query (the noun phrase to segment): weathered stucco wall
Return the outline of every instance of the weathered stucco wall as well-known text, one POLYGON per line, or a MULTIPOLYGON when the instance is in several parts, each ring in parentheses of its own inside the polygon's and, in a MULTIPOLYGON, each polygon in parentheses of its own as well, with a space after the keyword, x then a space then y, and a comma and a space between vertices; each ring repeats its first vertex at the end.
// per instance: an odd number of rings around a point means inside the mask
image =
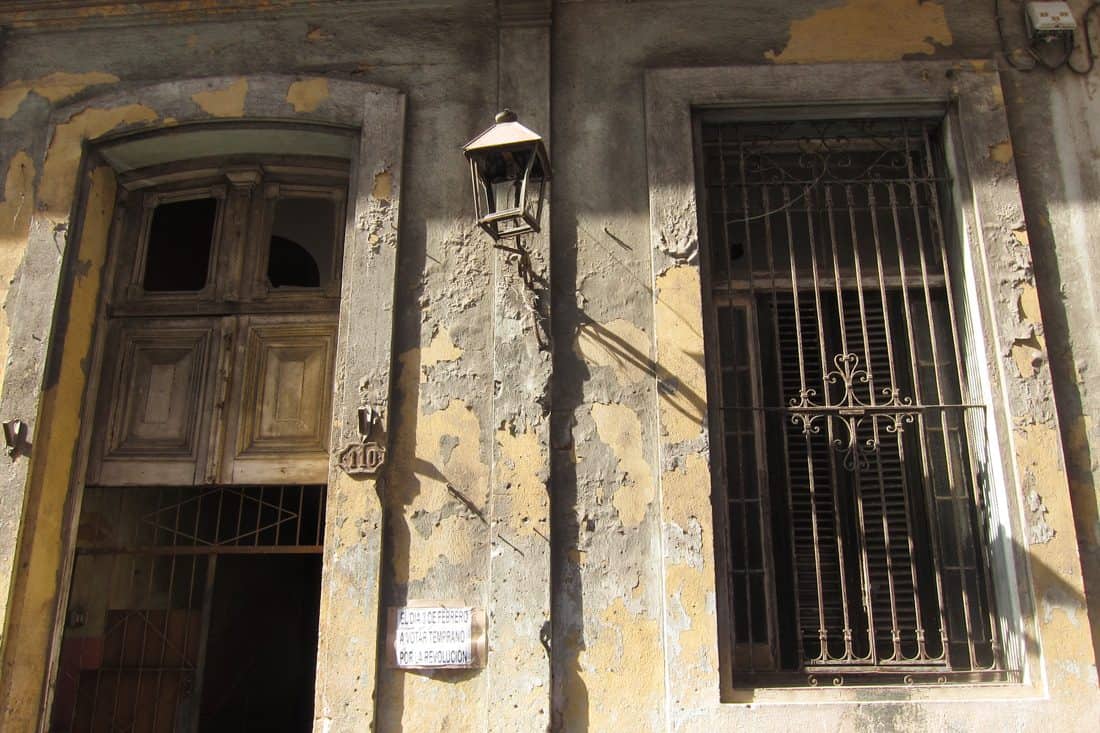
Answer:
MULTIPOLYGON (((990 703, 924 704, 973 694, 967 687, 914 693, 908 701, 883 702, 874 691, 813 706, 717 705, 713 567, 685 560, 713 556, 709 508, 682 499, 711 481, 705 459, 706 386, 702 363, 694 202, 669 191, 655 268, 646 128, 645 71, 657 68, 992 58, 998 49, 991 8, 960 0, 833 0, 754 4, 706 0, 563 0, 552 4, 549 98, 554 177, 550 256, 554 344, 552 395, 539 401, 538 370, 520 370, 509 360, 549 358, 534 343, 530 315, 502 313, 512 266, 472 224, 461 144, 487 124, 501 100, 495 3, 483 0, 402 4, 335 2, 322 10, 287 1, 260 11, 217 11, 218 22, 205 22, 193 3, 126 4, 41 27, 25 12, 2 15, 12 26, 0 49, 0 295, 8 306, 0 316, 0 369, 19 361, 19 351, 60 334, 29 262, 26 242, 54 240, 61 259, 68 240, 83 141, 132 124, 166 125, 176 116, 149 99, 113 109, 80 108, 82 100, 155 82, 215 76, 232 81, 187 95, 190 113, 216 120, 250 115, 248 76, 272 72, 301 78, 285 92, 285 116, 324 111, 330 80, 355 80, 397 89, 408 95, 394 313, 358 313, 356 319, 394 318, 390 459, 379 496, 329 505, 330 540, 348 542, 383 533, 379 608, 419 598, 488 606, 498 554, 550 541, 552 675, 522 703, 551 710, 554 730, 583 731, 796 727, 817 730, 989 728, 990 703), (66 104, 75 112, 50 133, 49 115, 66 104), (507 514, 493 516, 494 492, 508 493, 507 514), (14 323, 12 305, 34 301, 37 311, 22 310, 14 323)), ((1057 647, 1087 623, 1076 563, 1080 549, 1096 647, 1100 616, 1100 525, 1097 508, 1100 375, 1087 367, 1099 357, 1093 272, 1099 266, 1089 236, 1100 222, 1096 80, 1000 69, 1012 137, 988 152, 995 178, 1010 182, 1016 166, 1027 220, 1000 221, 1002 255, 1019 264, 1018 273, 991 284, 1010 331, 1000 353, 1020 395, 1041 408, 1010 426, 1034 556, 1031 570, 1048 661, 1023 702, 996 702, 998 724, 1029 730, 1097 718, 1094 649, 1057 647), (1064 445, 1072 496, 1068 502, 1059 452, 1064 445), (1059 419, 1045 398, 1053 378, 1059 419)), ((14 540, 0 550, 0 619, 5 619, 3 700, 11 730, 30 730, 39 708, 67 524, 68 488, 92 319, 64 331, 63 383, 49 391, 16 373, 3 375, 6 390, 41 396, 37 415, 2 414, 32 422, 35 462, 49 446, 65 457, 30 482, 25 505, 0 498, 0 524, 14 540), (60 402, 67 417, 42 421, 60 402)), ((361 705, 376 671, 376 710, 354 710, 383 731, 523 730, 514 714, 504 725, 490 703, 504 686, 485 672, 416 674, 384 669, 366 632, 359 650, 343 649, 328 677, 348 680, 337 693, 361 705)), ((81 255, 69 298, 86 316, 96 296, 99 260, 81 255)), ((1006 1, 1009 37, 1020 38, 1015 2, 1006 1)), ((532 629, 523 625, 524 650, 545 654, 532 629)), ((12 462, 13 484, 25 485, 28 460, 12 462)), ((385 174, 372 183, 381 202, 393 192, 385 174)), ((106 193, 86 206, 88 213, 111 209, 106 193)))

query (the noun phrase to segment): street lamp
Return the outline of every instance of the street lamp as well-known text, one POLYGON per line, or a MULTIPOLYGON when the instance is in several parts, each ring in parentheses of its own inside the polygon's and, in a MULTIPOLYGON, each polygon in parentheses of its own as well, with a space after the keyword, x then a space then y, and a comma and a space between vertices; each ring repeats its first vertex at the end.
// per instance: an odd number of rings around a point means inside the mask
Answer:
POLYGON ((540 223, 550 170, 546 149, 541 136, 519 123, 515 113, 506 109, 496 115, 496 123, 466 144, 463 149, 470 164, 476 214, 479 224, 495 241, 540 231, 540 223))

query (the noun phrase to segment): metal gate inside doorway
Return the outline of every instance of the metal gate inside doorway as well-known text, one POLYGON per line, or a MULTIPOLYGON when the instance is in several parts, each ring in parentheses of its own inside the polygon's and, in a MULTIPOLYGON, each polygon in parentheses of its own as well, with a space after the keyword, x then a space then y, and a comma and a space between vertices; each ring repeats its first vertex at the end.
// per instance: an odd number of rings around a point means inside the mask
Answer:
POLYGON ((83 500, 72 583, 53 700, 51 731, 170 733, 198 731, 305 731, 311 728, 325 494, 323 485, 136 488, 86 488, 83 500))

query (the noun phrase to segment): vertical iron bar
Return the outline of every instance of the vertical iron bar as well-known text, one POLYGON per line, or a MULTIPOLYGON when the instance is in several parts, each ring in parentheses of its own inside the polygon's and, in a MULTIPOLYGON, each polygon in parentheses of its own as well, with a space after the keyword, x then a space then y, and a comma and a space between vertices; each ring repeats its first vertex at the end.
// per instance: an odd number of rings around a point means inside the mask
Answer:
MULTIPOLYGON (((849 661, 854 658, 848 596, 846 555, 843 539, 842 504, 840 494, 839 470, 835 466, 834 452, 830 450, 830 456, 834 471, 832 491, 833 495, 835 533, 837 546, 845 654, 845 659, 849 661)), ((848 355, 845 313, 843 299, 832 190, 828 183, 823 183, 828 231, 837 305, 837 313, 842 354, 848 355)), ((827 418, 830 424, 830 446, 832 442, 831 419, 827 418)), ((823 364, 823 371, 828 374, 828 366, 823 364)), ((826 403, 830 402, 826 386, 826 403)), ((827 167, 828 163, 827 158, 823 165, 827 167)), ((819 311, 819 317, 823 317, 823 312, 819 311)), ((859 470, 857 460, 855 471, 859 470)))
MULTIPOLYGON (((954 291, 950 276, 946 237, 939 202, 938 191, 932 191, 930 198, 937 235, 941 265, 945 282, 945 288, 949 317, 952 324, 951 332, 960 393, 961 398, 968 384, 965 378, 963 354, 964 350, 960 342, 958 326, 962 322, 954 304, 954 291)), ((995 653, 998 643, 998 627, 989 582, 981 585, 986 602, 991 639, 995 653)), ((970 479, 969 497, 974 501, 976 512, 983 508, 982 496, 979 489, 980 485, 973 460, 968 460, 970 479)), ((931 142, 927 127, 922 130, 926 163, 928 171, 934 171, 931 142)), ((944 623, 944 646, 945 654, 949 660, 947 631, 944 623)), ((968 430, 965 412, 960 418, 964 431, 968 430)), ((952 514, 956 516, 954 494, 952 488, 952 514)), ((976 660, 972 652, 970 662, 976 666, 976 660)), ((1000 662, 994 653, 994 666, 1000 662)), ((968 639, 971 631, 968 625, 968 639)))
POLYGON ((193 717, 194 726, 193 733, 199 733, 198 728, 200 717, 202 694, 205 672, 205 667, 215 584, 216 567, 218 555, 212 552, 207 558, 207 569, 203 594, 203 603, 201 612, 200 633, 198 642, 195 678, 192 694, 195 706, 195 713, 193 717))
MULTIPOLYGON (((845 198, 852 241, 853 266, 865 365, 867 369, 869 401, 873 405, 876 401, 869 332, 867 325, 867 313, 864 293, 859 248, 859 243, 852 184, 845 184, 845 198)), ((871 575, 869 558, 865 508, 863 498, 861 475, 857 473, 857 477, 855 489, 861 570, 863 586, 862 591, 865 610, 868 642, 868 661, 878 660, 874 634, 875 624, 875 616, 871 593, 871 575)), ((876 461, 876 471, 880 488, 880 492, 884 490, 881 463, 876 461)), ((877 444, 879 439, 877 422, 872 420, 872 435, 877 444)), ((871 217, 875 216, 872 208, 871 217)))
MULTIPOLYGON (((877 204, 873 183, 867 182, 868 204, 871 220, 879 289, 883 310, 883 322, 891 385, 896 386, 898 382, 894 356, 894 350, 890 320, 889 300, 886 288, 883 255, 878 219, 877 204)), ((898 628, 898 616, 894 585, 893 560, 891 550, 891 533, 885 510, 886 504, 885 489, 880 469, 879 474, 880 500, 883 511, 881 522, 883 532, 884 556, 890 601, 892 651, 890 659, 897 660, 900 656, 898 628)), ((876 657, 884 656, 877 652, 877 634, 875 635, 876 657)))
MULTIPOLYGON (((748 503, 746 495, 746 487, 743 483, 744 473, 742 464, 740 428, 741 424, 741 414, 737 413, 737 448, 742 546, 744 557, 743 576, 747 607, 746 627, 750 675, 755 671, 754 647, 755 639, 753 624, 753 599, 751 557, 748 535, 748 503)), ((745 240, 743 247, 745 253, 750 286, 750 303, 755 304, 755 300, 751 285, 754 273, 752 258, 752 248, 750 220, 750 206, 746 176, 746 164, 743 145, 738 145, 742 216, 745 240)), ((720 148, 720 153, 723 187, 722 203, 723 207, 723 230, 725 237, 725 250, 727 283, 732 280, 733 273, 728 236, 728 198, 729 192, 726 182, 724 148, 720 148)), ((745 331, 747 336, 749 320, 746 316, 745 331)))
MULTIPOLYGON (((924 294, 925 310, 929 331, 929 337, 937 404, 944 404, 945 397, 940 375, 940 360, 935 316, 933 311, 924 238, 919 208, 919 192, 917 187, 910 133, 907 123, 904 136, 911 209, 916 233, 922 286, 924 294)), ((925 479, 931 482, 924 492, 930 530, 933 559, 933 571, 939 617, 942 637, 947 621, 940 566, 940 547, 935 506, 936 494, 934 477, 929 473, 925 479)), ((948 483, 953 488, 956 484, 951 453, 946 411, 940 409, 941 432, 948 483)), ((935 199, 933 167, 926 167, 925 178, 933 178, 929 185, 933 187, 931 198, 935 199)), ((926 439, 923 415, 918 425, 922 447, 926 439)), ((941 654, 943 658, 947 659, 947 646, 944 642, 941 654)), ((927 134, 927 125, 919 123, 923 134, 927 134)), ((919 633, 924 634, 923 626, 918 626, 919 633)), ((914 378, 915 382, 919 382, 920 377, 918 373, 914 378)), ((943 268, 946 277, 947 266, 944 261, 943 268)), ((922 403, 929 402, 922 398, 922 403)))
MULTIPOLYGON (((909 316, 912 312, 909 294, 910 284, 906 269, 904 247, 898 208, 896 184, 892 182, 887 185, 897 246, 899 271, 907 337, 914 394, 918 404, 925 404, 920 383, 920 371, 912 320, 909 316)), ((915 553, 912 512, 910 505, 910 492, 906 475, 903 471, 903 493, 910 576, 913 587, 913 598, 916 620, 917 658, 926 657, 923 633, 921 603, 918 578, 915 563, 915 553)), ((932 475, 928 463, 926 440, 923 414, 918 414, 916 419, 918 426, 918 442, 923 476, 926 480, 932 475)), ((895 432, 900 459, 904 465, 905 456, 901 430, 895 432)))
MULTIPOLYGON (((805 431, 804 438, 806 452, 808 495, 810 506, 811 532, 813 541, 818 623, 818 636, 820 647, 817 661, 824 661, 828 659, 826 622, 825 618, 823 589, 821 583, 821 563, 820 540, 817 517, 812 442, 809 433, 805 431)), ((799 357, 800 379, 800 387, 803 397, 807 394, 808 387, 804 359, 800 305, 798 294, 797 260, 795 252, 794 235, 790 210, 793 204, 788 186, 783 184, 784 202, 783 208, 787 221, 788 247, 794 305, 796 339, 799 357)), ((800 618, 799 623, 799 633, 802 632, 800 618)), ((795 568, 796 579, 799 569, 795 568)), ((796 592, 798 584, 796 580, 796 592)))
MULTIPOLYGON (((820 383, 822 391, 822 402, 828 406, 832 405, 829 387, 830 362, 827 355, 825 324, 826 317, 822 302, 820 274, 817 261, 817 242, 814 217, 817 206, 812 183, 803 186, 812 281, 820 362, 821 366, 820 383)), ((836 568, 842 589, 842 603, 844 622, 847 625, 846 584, 844 579, 843 550, 841 539, 841 520, 839 515, 838 496, 839 473, 835 453, 832 449, 835 438, 832 416, 826 415, 828 445, 826 450, 829 466, 830 492, 832 496, 833 532, 838 554, 836 568)), ((817 570, 817 580, 819 596, 824 597, 823 580, 823 568, 819 566, 817 570)), ((823 638, 822 642, 826 660, 834 661, 832 653, 827 648, 827 641, 823 638)), ((814 491, 813 512, 817 514, 817 495, 814 491)))
MULTIPOLYGON (((772 215, 767 215, 764 219, 767 260, 769 268, 773 343, 775 354, 776 382, 781 398, 784 373, 780 336, 777 276, 775 265, 775 243, 772 230, 772 215)), ((788 441, 785 437, 779 441, 782 448, 784 458, 783 465, 787 473, 785 483, 787 502, 787 520, 792 573, 797 577, 798 557, 796 548, 793 509, 793 492, 790 474, 790 454, 788 441)), ((796 652, 799 660, 804 659, 804 647, 801 629, 801 599, 798 593, 794 591, 793 596, 794 616, 798 633, 796 633, 796 652)), ((769 417, 762 412, 753 418, 761 443, 767 440, 767 432, 763 424, 769 417)), ((762 207, 765 212, 771 212, 771 200, 769 186, 761 185, 762 207)), ((797 319, 797 290, 795 290, 795 310, 797 319)), ((797 358, 802 359, 801 347, 797 358)), ((791 427, 786 424, 784 432, 791 427)), ((790 236, 788 215, 788 237, 790 236)), ((797 580, 793 585, 797 591, 797 580)), ((803 375, 802 380, 803 387, 805 382, 803 375)))

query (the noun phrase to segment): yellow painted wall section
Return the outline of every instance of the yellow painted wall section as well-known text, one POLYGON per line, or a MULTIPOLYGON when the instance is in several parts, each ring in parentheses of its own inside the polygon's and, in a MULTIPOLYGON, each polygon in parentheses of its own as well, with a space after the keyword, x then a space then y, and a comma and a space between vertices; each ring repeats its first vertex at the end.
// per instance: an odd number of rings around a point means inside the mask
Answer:
POLYGON ((701 453, 687 455, 675 468, 662 472, 661 492, 664 522, 675 526, 681 534, 691 537, 698 536, 697 554, 691 562, 666 563, 666 602, 669 606, 669 663, 673 676, 688 682, 673 685, 674 703, 678 708, 699 707, 707 704, 714 691, 709 683, 717 677, 717 639, 714 613, 715 575, 710 560, 713 556, 713 539, 710 497, 710 474, 708 462, 701 453))
POLYGON ((293 83, 289 87, 286 99, 293 107, 295 112, 300 113, 315 111, 330 95, 328 81, 323 78, 314 78, 316 79, 300 80, 293 83))
POLYGON ((47 151, 38 192, 38 209, 53 221, 63 220, 69 216, 76 188, 76 182, 85 140, 96 138, 123 125, 154 121, 159 117, 154 110, 144 105, 135 104, 114 108, 88 108, 74 115, 67 121, 57 125, 47 151))
POLYGON ((86 379, 84 364, 92 346, 93 332, 116 191, 114 174, 108 167, 100 167, 91 172, 87 207, 77 252, 78 261, 90 265, 76 273, 69 307, 58 381, 44 393, 36 425, 42 428, 36 433, 28 480, 31 512, 24 519, 20 565, 26 568, 9 612, 9 635, 5 649, 0 687, 0 731, 33 731, 39 711, 41 687, 47 664, 41 650, 48 649, 58 588, 57 569, 63 566, 64 522, 74 467, 75 455, 81 429, 81 417, 86 379))
POLYGON ((244 116, 245 101, 248 89, 248 82, 244 78, 239 80, 222 89, 195 93, 191 98, 202 110, 215 117, 240 117, 244 116))
POLYGON ((448 362, 458 360, 464 352, 456 346, 452 339, 448 329, 442 328, 434 337, 428 347, 422 349, 420 366, 422 371, 421 382, 427 381, 427 369, 441 362, 448 362))
MULTIPOLYGON (((663 669, 659 625, 657 620, 630 610, 623 598, 615 598, 599 615, 597 624, 586 621, 584 646, 578 654, 578 674, 567 676, 565 693, 564 730, 586 730, 595 733, 619 733, 663 730, 662 711, 664 700, 663 669)), ((569 640, 575 645, 580 640, 569 640)), ((595 614, 585 614, 591 619, 595 614)))
MULTIPOLYGON (((389 486, 385 499, 390 520, 390 565, 382 570, 398 584, 408 584, 443 597, 413 598, 409 600, 450 600, 482 605, 481 598, 453 598, 447 579, 438 579, 444 565, 463 568, 482 583, 488 568, 487 552, 483 563, 475 557, 475 547, 488 536, 488 528, 478 519, 470 519, 463 510, 448 514, 447 509, 460 509, 462 503, 447 489, 448 483, 484 513, 489 501, 489 470, 482 460, 482 433, 477 414, 462 400, 452 399, 443 410, 429 411, 417 396, 423 367, 421 350, 411 348, 398 357, 397 389, 402 396, 402 412, 396 423, 404 428, 395 437, 389 486), (443 516, 422 534, 413 519, 434 513, 443 516)), ((484 730, 484 674, 439 672, 429 675, 383 668, 378 689, 378 729, 448 733, 484 730)))
POLYGON ((841 6, 819 10, 808 18, 791 22, 789 41, 779 54, 769 50, 764 57, 778 63, 807 63, 849 61, 884 61, 899 60, 910 54, 933 54, 938 46, 950 46, 953 42, 942 4, 928 0, 849 0, 841 6))
POLYGON ((1091 646, 1091 631, 1088 620, 1073 514, 1061 460, 1061 440, 1058 430, 1051 424, 1020 421, 1014 435, 1017 463, 1027 486, 1031 486, 1041 500, 1045 510, 1044 519, 1054 532, 1049 541, 1030 544, 1030 565, 1042 636, 1043 652, 1048 672, 1058 676, 1058 684, 1051 687, 1053 695, 1069 698, 1080 692, 1094 692, 1097 683, 1096 666, 1083 663, 1091 646))
POLYGON ((590 365, 611 368, 619 383, 625 385, 636 383, 652 376, 650 360, 651 347, 650 336, 627 320, 617 319, 607 323, 586 323, 578 329, 573 350, 590 365))
MULTIPOLYGON (((26 152, 20 151, 11 158, 5 178, 3 199, 0 203, 0 304, 5 303, 17 268, 25 252, 31 217, 35 209, 35 197, 33 188, 36 172, 33 160, 26 152)), ((0 354, 8 354, 9 329, 6 309, 0 309, 0 354)), ((8 578, 2 578, 0 582, 0 599, 6 599, 8 578)), ((0 360, 0 383, 2 383, 7 360, 0 360)))
POLYGON ((636 527, 640 525, 655 495, 652 470, 645 456, 639 415, 628 406, 596 403, 592 408, 592 414, 600 438, 615 454, 622 477, 611 499, 625 528, 636 527))
POLYGON ((56 72, 34 80, 28 81, 17 80, 9 83, 0 88, 0 118, 8 119, 15 115, 29 94, 33 92, 53 103, 61 101, 95 85, 117 83, 120 79, 115 75, 103 72, 70 73, 56 72))
POLYGON ((549 459, 536 431, 530 431, 514 434, 505 428, 497 431, 497 483, 502 486, 507 485, 507 502, 497 501, 494 510, 494 519, 503 520, 506 531, 519 535, 539 534, 544 538, 549 538, 549 497, 546 484, 546 473, 549 459))
POLYGON ((659 377, 669 387, 661 392, 659 406, 662 437, 669 443, 678 443, 698 436, 703 432, 706 416, 706 379, 704 367, 704 347, 701 318, 701 291, 698 268, 690 265, 680 265, 663 272, 656 281, 655 327, 657 335, 657 369, 659 377))

